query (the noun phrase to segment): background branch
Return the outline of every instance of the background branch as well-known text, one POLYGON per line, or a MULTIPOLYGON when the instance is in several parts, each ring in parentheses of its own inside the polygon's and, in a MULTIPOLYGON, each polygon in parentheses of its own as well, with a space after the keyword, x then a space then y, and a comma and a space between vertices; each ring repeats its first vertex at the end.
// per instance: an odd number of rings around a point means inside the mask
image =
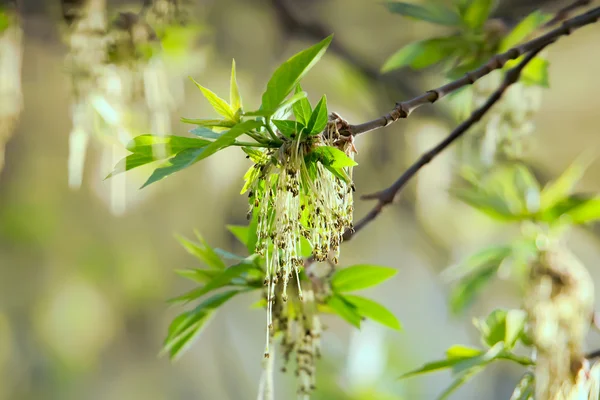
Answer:
POLYGON ((378 201, 375 207, 355 225, 353 230, 347 230, 343 237, 344 241, 351 239, 353 235, 377 217, 385 206, 392 203, 396 195, 416 173, 466 132, 472 126, 477 122, 499 101, 506 90, 513 84, 517 82, 524 67, 546 46, 552 42, 548 42, 527 54, 525 58, 515 67, 507 71, 503 82, 499 88, 493 93, 483 105, 472 113, 470 117, 459 125, 454 131, 435 147, 426 153, 415 163, 408 168, 391 186, 384 190, 373 194, 362 196, 362 199, 377 199, 378 201))
POLYGON ((494 70, 502 68, 509 61, 518 58, 524 54, 543 48, 563 36, 569 35, 573 30, 595 22, 600 18, 600 6, 588 12, 563 22, 561 26, 539 37, 491 58, 488 62, 479 68, 464 75, 464 77, 432 90, 426 92, 410 100, 398 104, 387 114, 374 120, 357 125, 348 125, 347 129, 339 133, 354 136, 387 126, 401 118, 406 118, 415 110, 423 105, 434 103, 441 98, 461 88, 474 83, 494 70))

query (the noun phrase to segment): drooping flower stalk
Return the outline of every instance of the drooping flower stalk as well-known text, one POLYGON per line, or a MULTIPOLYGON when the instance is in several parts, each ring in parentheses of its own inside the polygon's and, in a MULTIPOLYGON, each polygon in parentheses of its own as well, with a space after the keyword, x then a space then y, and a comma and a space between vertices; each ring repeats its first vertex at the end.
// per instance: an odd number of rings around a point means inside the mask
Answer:
POLYGON ((288 361, 291 353, 295 351, 300 395, 308 395, 314 387, 314 361, 318 354, 321 326, 317 316, 314 295, 310 281, 302 280, 301 273, 303 265, 303 242, 311 246, 314 259, 321 262, 329 258, 336 264, 338 260, 343 235, 346 229, 352 229, 352 198, 351 167, 333 169, 330 160, 321 157, 329 151, 342 151, 350 158, 355 150, 350 140, 340 136, 334 128, 329 128, 324 134, 286 138, 278 149, 247 150, 249 156, 255 163, 246 174, 246 184, 242 192, 249 190, 250 215, 255 213, 257 221, 257 240, 255 252, 266 259, 265 284, 266 288, 267 326, 265 350, 265 358, 269 358, 272 339, 278 334, 282 335, 281 343, 284 360, 288 361))

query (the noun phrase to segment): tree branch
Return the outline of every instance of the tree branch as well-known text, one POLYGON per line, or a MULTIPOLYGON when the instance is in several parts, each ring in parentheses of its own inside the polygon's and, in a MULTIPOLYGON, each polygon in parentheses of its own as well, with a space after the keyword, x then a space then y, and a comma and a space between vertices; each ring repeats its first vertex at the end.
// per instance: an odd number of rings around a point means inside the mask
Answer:
POLYGON ((507 71, 503 82, 499 88, 493 93, 483 105, 472 113, 470 117, 459 125, 454 131, 435 147, 420 157, 419 160, 412 165, 389 187, 379 192, 362 196, 362 199, 376 199, 378 201, 374 208, 354 226, 354 230, 347 230, 343 236, 344 241, 351 239, 353 235, 377 217, 385 206, 392 203, 396 195, 415 174, 424 166, 459 138, 472 126, 482 118, 501 98, 504 93, 510 86, 518 81, 522 71, 529 62, 544 48, 552 42, 547 42, 528 53, 524 59, 515 67, 507 71))
POLYGON ((575 0, 574 2, 562 8, 555 14, 553 18, 544 25, 545 28, 548 28, 568 18, 570 13, 579 8, 584 7, 591 4, 593 0, 575 0))
POLYGON ((494 70, 502 68, 508 61, 519 58, 524 54, 543 48, 559 39, 560 37, 568 35, 574 30, 583 26, 596 22, 600 17, 600 6, 564 22, 561 26, 539 37, 491 58, 488 62, 479 68, 467 73, 464 77, 432 90, 426 92, 410 100, 398 104, 387 114, 374 120, 357 125, 348 125, 341 133, 347 136, 352 135, 354 136, 387 126, 401 118, 406 118, 415 110, 423 105, 434 103, 441 98, 461 88, 474 83, 494 70))

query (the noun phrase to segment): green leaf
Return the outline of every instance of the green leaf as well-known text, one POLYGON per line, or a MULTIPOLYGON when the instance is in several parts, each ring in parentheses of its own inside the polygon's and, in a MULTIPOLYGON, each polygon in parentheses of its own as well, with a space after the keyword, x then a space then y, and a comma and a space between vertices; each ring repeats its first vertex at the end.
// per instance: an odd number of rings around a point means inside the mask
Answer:
POLYGON ((153 172, 146 182, 142 185, 141 189, 170 175, 186 168, 195 163, 195 159, 205 151, 206 147, 198 149, 187 149, 177 154, 173 157, 166 161, 157 168, 153 172))
MULTIPOLYGON (((301 123, 302 125, 306 126, 312 114, 312 108, 310 103, 307 98, 304 98, 293 104, 293 109, 294 115, 297 121, 301 123)), ((299 93, 303 91, 299 83, 295 88, 295 93, 299 93)))
POLYGON ((179 236, 176 237, 181 244, 189 253, 197 258, 210 268, 218 270, 222 270, 226 268, 226 266, 217 254, 201 235, 197 232, 195 232, 198 242, 199 243, 194 243, 183 237, 179 236))
POLYGON ((182 301, 187 302, 194 300, 212 291, 231 284, 233 280, 240 277, 246 273, 257 268, 254 264, 250 264, 245 261, 227 268, 217 275, 204 286, 196 288, 184 294, 169 300, 169 302, 178 302, 182 301))
POLYGON ((262 97, 262 108, 265 110, 275 110, 279 106, 305 75, 318 61, 325 52, 333 37, 332 35, 317 44, 309 48, 298 53, 285 62, 276 70, 267 84, 267 88, 262 97))
POLYGON ((243 244, 245 245, 250 255, 254 253, 257 238, 257 226, 258 218, 255 212, 248 226, 227 225, 227 229, 243 244))
POLYGON ((327 102, 325 94, 318 103, 315 108, 311 115, 309 120, 306 126, 309 135, 313 134, 317 134, 321 132, 326 128, 328 120, 327 102))
POLYGON ((508 245, 503 245, 501 246, 490 246, 470 256, 464 260, 447 268, 442 274, 443 276, 453 280, 457 280, 462 279, 484 268, 496 267, 497 268, 504 259, 512 253, 512 247, 508 245))
POLYGON ((205 119, 199 119, 185 118, 184 117, 180 118, 180 122, 191 124, 208 127, 230 128, 236 125, 236 122, 232 120, 227 120, 205 119))
POLYGON ((550 16, 537 10, 530 14, 519 23, 502 41, 499 48, 499 53, 505 52, 523 42, 538 28, 544 23, 549 20, 550 16))
POLYGON ((336 168, 352 167, 358 164, 344 152, 335 147, 329 146, 319 146, 312 151, 312 152, 321 163, 326 166, 330 166, 336 168))
POLYGON ((455 197, 483 213, 497 220, 506 222, 520 220, 521 216, 512 212, 509 206, 505 200, 496 195, 488 194, 475 191, 468 189, 452 189, 450 191, 455 197))
POLYGON ((571 195, 556 203, 553 206, 541 211, 537 216, 537 220, 550 223, 558 221, 562 215, 570 215, 570 212, 595 198, 591 195, 583 194, 577 194, 575 195, 571 195))
POLYGON ((573 163, 554 181, 545 186, 541 194, 541 210, 544 211, 555 205, 559 202, 567 198, 571 193, 575 186, 582 178, 586 169, 592 163, 591 153, 586 153, 581 156, 573 163))
POLYGON ((299 92, 301 93, 296 93, 285 101, 281 103, 277 109, 271 111, 267 114, 267 118, 272 115, 276 117, 276 119, 285 119, 289 113, 290 108, 293 108, 293 105, 302 100, 307 98, 307 92, 299 92))
POLYGON ((574 224, 583 224, 600 220, 600 197, 594 197, 587 200, 574 207, 565 213, 569 216, 571 222, 574 224))
POLYGON ((113 171, 104 179, 107 179, 118 174, 152 162, 167 158, 177 153, 187 149, 198 149, 206 146, 211 142, 207 140, 190 138, 178 136, 169 136, 141 135, 131 140, 127 145, 127 149, 133 153, 122 159, 116 164, 113 171), (158 151, 158 147, 162 147, 162 153, 158 151))
POLYGON ((249 230, 249 226, 227 225, 226 226, 226 227, 240 242, 246 246, 248 241, 249 230))
MULTIPOLYGON (((441 370, 451 368, 458 364, 467 358, 462 357, 454 357, 441 360, 431 362, 427 363, 420 367, 414 370, 408 372, 400 376, 399 379, 403 379, 427 373, 441 370)), ((473 357, 468 357, 469 358, 473 357)))
POLYGON ((182 270, 176 270, 175 273, 182 277, 193 281, 199 283, 205 284, 221 272, 219 270, 199 269, 184 269, 182 270))
POLYGON ((459 345, 454 345, 446 350, 446 355, 447 359, 469 359, 480 355, 483 353, 481 349, 459 345))
POLYGON ((352 325, 360 329, 361 317, 357 310, 355 306, 347 301, 342 297, 338 295, 334 294, 327 300, 327 304, 335 313, 348 322, 352 325))
POLYGON ((470 28, 475 29, 481 29, 488 18, 496 2, 495 0, 472 0, 462 15, 464 21, 470 28))
POLYGON ((230 82, 230 106, 231 110, 235 113, 242 108, 242 101, 237 81, 236 74, 236 69, 235 58, 232 61, 232 66, 230 82))
POLYGON ((471 305, 475 298, 482 290, 489 281, 489 280, 495 276, 499 266, 491 266, 491 267, 480 269, 462 281, 452 289, 450 304, 451 310, 454 314, 458 314, 471 305))
POLYGON ((213 92, 206 88, 205 88, 197 82, 191 77, 190 78, 202 92, 205 98, 208 100, 215 111, 230 121, 237 122, 236 117, 236 113, 226 101, 222 99, 213 92))
POLYGON ((469 369, 464 372, 457 377, 452 383, 449 387, 444 390, 437 399, 442 400, 446 399, 460 387, 478 373, 484 369, 484 366, 480 365, 469 369))
POLYGON ((522 200, 522 208, 532 215, 538 212, 540 208, 540 203, 541 189, 539 183, 530 171, 530 170, 523 165, 519 164, 514 166, 514 186, 516 189, 518 197, 522 200))
POLYGON ((355 306, 358 313, 363 317, 369 318, 390 328, 398 331, 402 330, 402 326, 395 316, 386 308, 382 305, 372 300, 360 296, 352 295, 344 295, 343 298, 347 301, 355 306))
POLYGON ((505 334, 504 341, 506 349, 511 349, 515 346, 518 339, 522 337, 527 319, 527 315, 525 311, 516 309, 508 311, 505 318, 505 334))
POLYGON ((356 265, 337 270, 333 275, 331 279, 331 284, 333 291, 338 293, 354 291, 363 289, 377 285, 393 277, 398 272, 394 268, 371 265, 356 265))
POLYGON ((536 57, 531 60, 523 70, 520 77, 523 82, 528 85, 540 86, 545 88, 549 88, 549 71, 548 73, 549 62, 541 57, 536 57))
POLYGON ((437 24, 449 26, 459 26, 461 23, 461 18, 456 12, 441 5, 431 4, 418 5, 409 3, 394 1, 387 1, 387 7, 391 12, 400 14, 404 16, 419 20, 427 21, 437 24))
POLYGON ((203 126, 199 126, 189 131, 191 133, 197 136, 213 140, 218 138, 222 134, 212 130, 207 127, 203 126))
POLYGON ((446 38, 436 38, 413 42, 408 44, 389 57, 381 68, 381 72, 385 73, 402 67, 409 66, 414 69, 422 69, 438 63, 454 54, 461 47, 465 45, 463 38, 459 37, 450 37, 446 38))
POLYGON ((229 130, 219 136, 219 138, 208 145, 200 149, 191 149, 185 150, 179 153, 174 157, 170 159, 162 166, 156 169, 142 187, 143 188, 172 174, 188 167, 201 160, 206 158, 223 149, 230 146, 234 143, 236 138, 247 132, 262 126, 261 122, 252 120, 248 120, 237 124, 229 130))
POLYGON ((483 341, 489 346, 493 346, 505 339, 506 335, 506 319, 507 311, 502 309, 496 309, 489 314, 485 320, 481 319, 475 319, 473 322, 476 328, 480 331, 483 341))
POLYGON ((163 348, 160 355, 168 353, 172 361, 176 361, 193 343, 199 336, 203 329, 209 321, 216 309, 241 291, 233 290, 218 294, 206 300, 194 309, 190 311, 183 313, 174 319, 169 327, 168 334, 164 342, 163 348))
POLYGON ((517 385, 514 390, 509 400, 533 400, 534 396, 535 383, 535 379, 533 373, 527 372, 522 378, 517 385))
POLYGON ((289 137, 297 137, 297 134, 301 132, 305 127, 303 124, 297 121, 287 120, 271 120, 277 128, 284 136, 289 137))

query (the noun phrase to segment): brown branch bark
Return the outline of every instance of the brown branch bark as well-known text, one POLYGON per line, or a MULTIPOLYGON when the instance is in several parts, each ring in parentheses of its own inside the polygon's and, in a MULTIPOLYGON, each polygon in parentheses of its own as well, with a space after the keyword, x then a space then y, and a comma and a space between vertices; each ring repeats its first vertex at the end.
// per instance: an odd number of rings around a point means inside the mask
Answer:
POLYGON ((412 165, 389 187, 376 193, 362 196, 362 199, 376 199, 377 203, 373 209, 355 225, 353 230, 347 230, 343 237, 344 241, 351 239, 353 235, 377 217, 385 206, 392 203, 396 195, 417 172, 464 134, 467 130, 482 118, 501 98, 504 93, 510 86, 518 81, 523 68, 546 46, 552 42, 549 42, 528 53, 524 59, 516 66, 508 71, 501 86, 495 91, 481 107, 474 111, 468 119, 463 122, 441 142, 431 150, 421 156, 418 161, 412 165))
POLYGON ((387 114, 371 121, 356 125, 350 125, 340 133, 354 136, 387 126, 402 118, 406 118, 416 109, 426 104, 433 104, 441 98, 461 88, 472 84, 496 69, 500 69, 509 61, 518 58, 527 53, 543 48, 559 39, 560 37, 568 35, 576 29, 596 22, 600 17, 600 6, 585 13, 565 21, 557 28, 541 36, 493 57, 485 64, 479 68, 464 75, 464 77, 432 90, 405 102, 399 103, 387 114))

